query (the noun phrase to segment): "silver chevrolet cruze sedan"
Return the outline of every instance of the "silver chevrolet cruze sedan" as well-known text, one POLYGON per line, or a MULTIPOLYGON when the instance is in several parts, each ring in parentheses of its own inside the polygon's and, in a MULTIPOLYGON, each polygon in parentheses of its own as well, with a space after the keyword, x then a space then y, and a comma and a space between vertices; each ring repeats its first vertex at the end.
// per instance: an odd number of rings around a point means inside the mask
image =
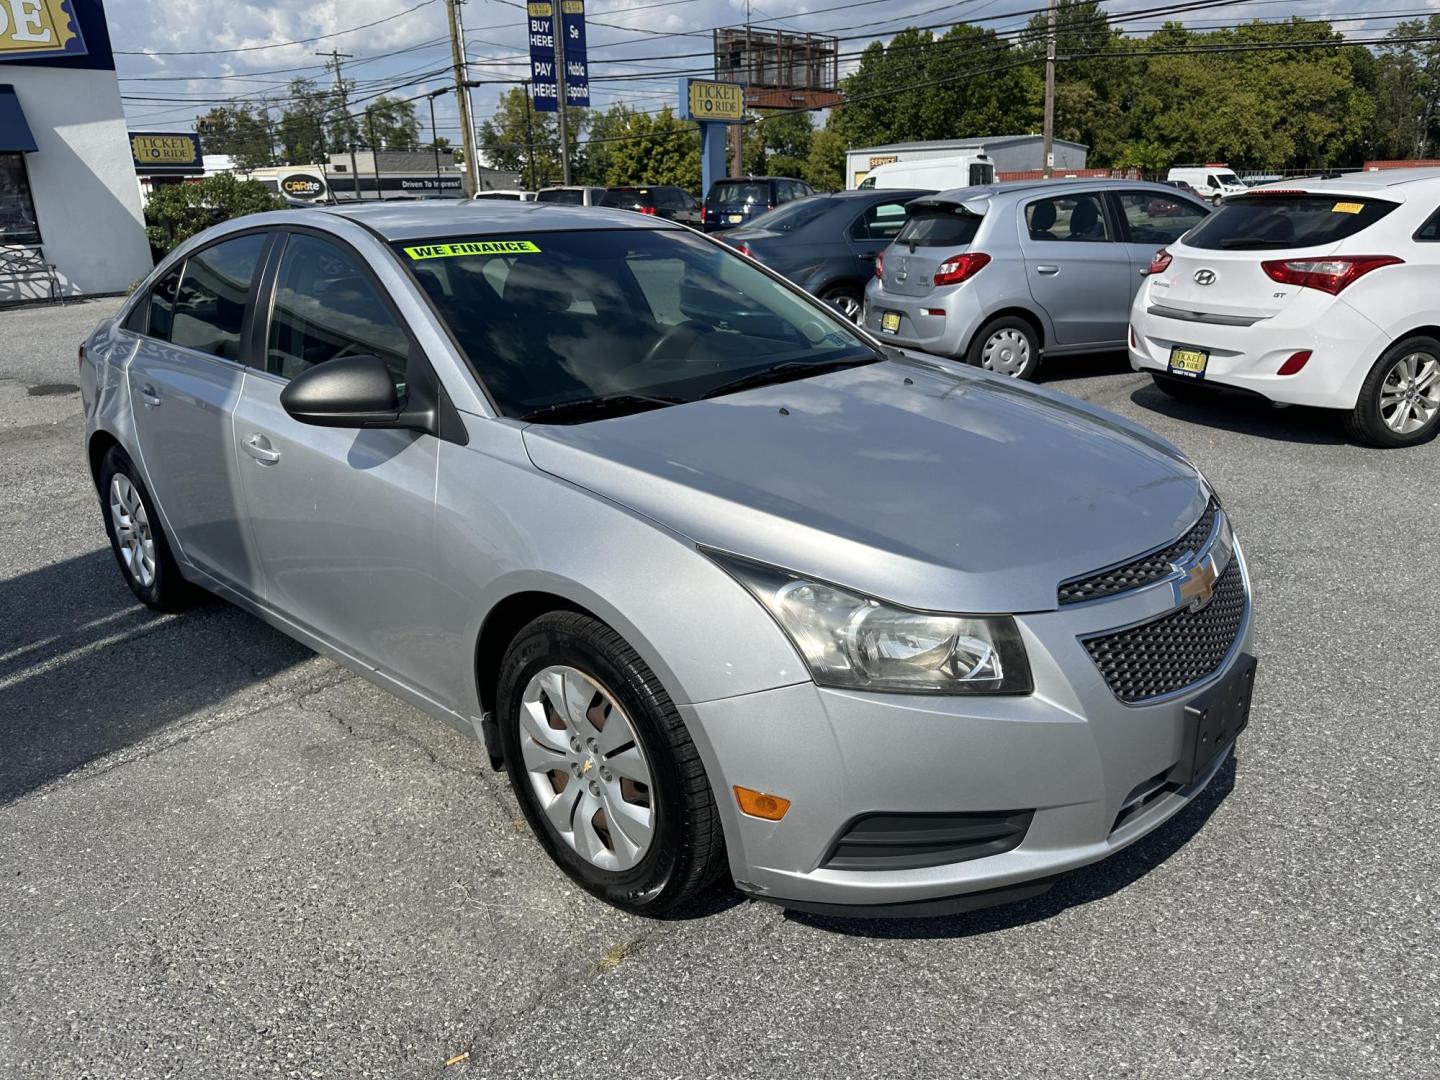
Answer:
POLYGON ((531 204, 417 205, 267 213, 216 227, 179 248, 82 346, 87 453, 118 565, 139 599, 159 609, 180 606, 197 587, 229 600, 484 743, 507 771, 535 837, 582 887, 631 912, 663 913, 726 872, 747 895, 819 912, 919 915, 967 910, 1044 891, 1054 874, 1106 857, 1170 819, 1218 773, 1249 713, 1251 599, 1243 557, 1215 493, 1177 449, 1137 426, 1053 392, 892 349, 768 271, 694 231, 642 215, 531 204))

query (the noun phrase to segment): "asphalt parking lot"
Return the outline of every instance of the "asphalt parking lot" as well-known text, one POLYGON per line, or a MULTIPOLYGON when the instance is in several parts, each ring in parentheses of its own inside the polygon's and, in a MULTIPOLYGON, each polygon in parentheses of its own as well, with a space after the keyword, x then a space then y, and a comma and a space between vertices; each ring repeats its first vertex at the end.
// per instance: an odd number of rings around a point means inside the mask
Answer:
POLYGON ((1331 416, 1228 399, 1204 409, 1169 401, 1115 356, 1052 364, 1050 384, 1150 425, 1189 452, 1224 496, 1252 564, 1261 665, 1253 720, 1234 763, 1196 804, 1148 839, 1028 903, 950 919, 886 923, 797 917, 722 889, 682 917, 657 923, 620 915, 572 887, 527 835, 506 785, 478 747, 222 602, 166 617, 139 607, 116 572, 82 453, 74 346, 116 300, 0 312, 0 872, 0 1077, 286 1077, 795 1077, 1420 1078, 1440 1073, 1440 749, 1440 604, 1440 443, 1389 453, 1350 446, 1331 416))

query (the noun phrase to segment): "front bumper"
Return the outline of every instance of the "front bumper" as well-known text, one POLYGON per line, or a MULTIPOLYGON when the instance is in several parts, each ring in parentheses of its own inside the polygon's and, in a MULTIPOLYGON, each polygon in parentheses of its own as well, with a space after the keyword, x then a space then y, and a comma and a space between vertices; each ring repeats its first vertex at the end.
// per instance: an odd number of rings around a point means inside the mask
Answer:
POLYGON ((1153 313, 1149 287, 1141 288, 1131 312, 1130 362, 1133 369, 1166 372, 1171 349, 1176 346, 1206 349, 1210 356, 1203 382, 1250 391, 1279 403, 1343 409, 1354 408, 1360 387, 1374 362, 1391 342, 1389 335, 1343 300, 1315 290, 1303 290, 1275 315, 1246 326, 1227 326, 1168 317, 1153 313), (1299 373, 1282 377, 1277 372, 1289 357, 1302 350, 1312 351, 1312 356, 1299 373))
POLYGON ((878 278, 872 278, 865 291, 862 325, 876 337, 901 347, 914 348, 934 355, 960 359, 986 316, 980 298, 971 282, 936 290, 925 296, 900 295, 887 290, 878 278), (900 315, 899 331, 892 333, 883 331, 882 318, 887 311, 900 315))
POLYGON ((1126 705, 1113 694, 1079 640, 1083 636, 1161 616, 1173 609, 1173 593, 1165 585, 1019 618, 1035 681, 1035 693, 1021 697, 946 697, 861 693, 801 685, 680 707, 703 757, 722 814, 733 876, 741 889, 758 897, 812 910, 895 915, 965 910, 1035 894, 1046 879, 1104 858, 1146 835, 1185 807, 1219 770, 1229 752, 1222 753, 1186 786, 1146 787, 1186 758, 1186 706, 1233 672, 1252 645, 1249 601, 1235 645, 1219 669, 1201 682, 1154 704, 1126 705), (1022 841, 1001 853, 917 868, 843 869, 828 864, 837 841, 860 815, 990 813, 1033 809, 1022 841), (789 798, 790 811, 777 823, 740 814, 730 790, 736 784, 789 798))

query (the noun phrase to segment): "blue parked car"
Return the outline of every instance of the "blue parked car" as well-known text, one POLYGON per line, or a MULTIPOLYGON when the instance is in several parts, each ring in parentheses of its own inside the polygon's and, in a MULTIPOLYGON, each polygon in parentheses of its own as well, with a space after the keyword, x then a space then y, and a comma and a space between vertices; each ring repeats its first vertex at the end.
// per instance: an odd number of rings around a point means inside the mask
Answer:
POLYGON ((906 221, 905 204, 914 199, 934 192, 920 189, 861 190, 813 196, 793 201, 759 217, 748 226, 723 233, 725 242, 795 282, 807 291, 840 310, 848 319, 859 321, 865 286, 874 274, 874 260, 893 240, 906 221))

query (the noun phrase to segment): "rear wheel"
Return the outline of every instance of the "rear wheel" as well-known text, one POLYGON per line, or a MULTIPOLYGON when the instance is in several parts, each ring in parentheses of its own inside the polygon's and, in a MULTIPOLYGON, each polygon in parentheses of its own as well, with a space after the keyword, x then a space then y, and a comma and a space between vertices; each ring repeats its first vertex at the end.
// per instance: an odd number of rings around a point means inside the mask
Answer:
POLYGON ((1440 341, 1426 336, 1418 336, 1396 343, 1379 358, 1362 384, 1355 407, 1346 415, 1345 425, 1349 434, 1359 441, 1383 448, 1397 448, 1414 445, 1432 438, 1440 428, 1440 341))
POLYGON ((117 445, 110 448, 103 458, 99 472, 99 485, 107 533, 118 564, 127 583, 139 600, 156 610, 173 611, 188 605, 196 597, 196 590, 181 577, 153 503, 128 455, 117 445))
POLYGON ((833 307, 849 321, 860 324, 863 304, 861 292, 853 286, 840 285, 829 288, 820 294, 819 299, 833 307))
POLYGON ((717 810, 699 756, 669 696, 639 655, 611 628, 578 612, 553 612, 537 618, 519 633, 506 652, 499 677, 498 718, 504 755, 511 782, 530 827, 555 862, 581 887, 616 906, 636 914, 655 915, 672 909, 710 884, 725 866, 725 851, 717 810))
POLYGON ((972 341, 967 358, 970 364, 1019 379, 1033 379, 1040 366, 1040 341, 1032 325, 1024 319, 1017 316, 1003 316, 985 323, 972 341))
POLYGON ((1213 399, 1215 391, 1195 381, 1152 372, 1151 376, 1156 388, 1172 398, 1180 401, 1196 403, 1205 402, 1213 399))

